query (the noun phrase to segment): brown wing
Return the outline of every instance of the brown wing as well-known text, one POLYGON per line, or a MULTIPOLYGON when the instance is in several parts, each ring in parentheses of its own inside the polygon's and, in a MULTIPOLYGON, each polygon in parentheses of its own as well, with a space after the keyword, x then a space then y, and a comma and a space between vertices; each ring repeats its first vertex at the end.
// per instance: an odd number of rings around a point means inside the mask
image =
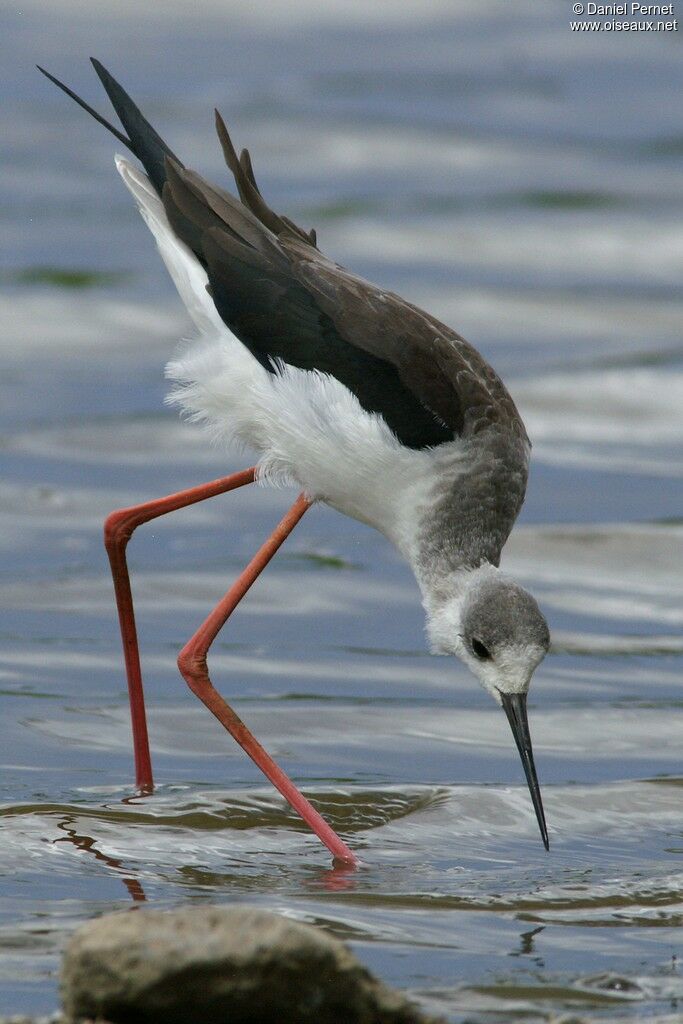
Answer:
POLYGON ((437 419, 400 376, 396 367, 387 359, 353 344, 347 339, 297 272, 297 258, 285 248, 285 240, 299 242, 309 253, 319 255, 315 247, 287 224, 277 236, 237 199, 207 184, 199 177, 168 160, 162 197, 169 219, 176 233, 195 251, 207 269, 211 293, 221 318, 267 369, 274 371, 277 361, 333 375, 356 395, 363 408, 382 415, 403 444, 417 449, 451 440, 458 429, 437 419))
POLYGON ((299 367, 331 374, 351 390, 365 409, 381 415, 405 446, 421 448, 450 441, 457 435, 482 435, 487 426, 498 425, 498 444, 506 437, 527 443, 524 428, 510 396, 490 366, 455 332, 399 297, 353 276, 317 252, 315 231, 305 231, 267 206, 257 185, 247 150, 238 158, 220 115, 216 115, 218 134, 227 163, 234 176, 241 201, 185 169, 121 86, 99 61, 92 62, 128 135, 123 135, 74 92, 49 73, 45 74, 140 158, 167 211, 178 236, 190 246, 207 271, 216 307, 223 320, 269 371, 278 359, 299 367))
POLYGON ((360 350, 387 361, 395 368, 400 379, 437 420, 455 434, 470 437, 494 423, 526 440, 526 432, 513 401, 499 377, 477 350, 453 330, 425 312, 398 296, 351 274, 295 238, 283 236, 279 242, 290 258, 292 270, 348 343, 360 350))
POLYGON ((444 518, 445 528, 434 533, 441 541, 451 530, 450 550, 455 551, 468 538, 461 557, 496 560, 523 501, 527 477, 528 441, 521 419, 504 385, 478 352, 455 332, 406 301, 352 275, 323 256, 316 248, 316 236, 269 209, 258 189, 247 150, 237 157, 223 122, 217 114, 218 133, 227 162, 235 178, 241 201, 185 169, 120 85, 98 61, 92 61, 128 135, 124 135, 52 74, 44 73, 139 157, 162 200, 178 236, 190 246, 208 273, 212 295, 221 318, 270 372, 277 372, 277 360, 332 375, 352 391, 366 410, 382 416, 404 445, 415 448, 439 445, 460 436, 474 442, 468 446, 472 461, 466 490, 453 478, 444 479, 444 493, 434 512, 444 518))
POLYGON ((382 415, 402 443, 419 449, 452 440, 456 435, 471 436, 496 423, 519 438, 526 438, 522 422, 504 385, 479 353, 455 332, 392 292, 387 292, 347 272, 318 251, 314 232, 306 232, 270 209, 260 194, 246 150, 238 158, 219 114, 216 123, 226 159, 235 179, 242 202, 167 158, 163 201, 172 225, 180 237, 198 254, 207 269, 212 295, 223 321, 269 370, 277 359, 302 368, 331 374, 355 393, 364 409, 382 415))

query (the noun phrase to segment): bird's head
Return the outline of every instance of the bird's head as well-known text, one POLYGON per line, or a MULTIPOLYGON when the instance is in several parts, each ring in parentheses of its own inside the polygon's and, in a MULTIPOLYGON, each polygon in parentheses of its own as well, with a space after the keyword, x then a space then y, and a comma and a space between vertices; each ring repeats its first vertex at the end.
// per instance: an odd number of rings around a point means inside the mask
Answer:
POLYGON ((457 575, 452 587, 448 587, 426 602, 428 635, 435 653, 454 654, 467 666, 506 713, 521 757, 544 844, 548 848, 547 830, 534 763, 527 718, 526 699, 533 672, 548 652, 550 641, 548 625, 534 598, 521 586, 489 563, 457 575))

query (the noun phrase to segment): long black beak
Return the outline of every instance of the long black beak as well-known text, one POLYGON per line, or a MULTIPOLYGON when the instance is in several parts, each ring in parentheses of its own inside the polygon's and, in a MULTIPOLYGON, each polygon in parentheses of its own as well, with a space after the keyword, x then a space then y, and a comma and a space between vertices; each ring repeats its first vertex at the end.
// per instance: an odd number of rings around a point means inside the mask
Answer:
POLYGON ((535 768, 527 715, 527 693, 501 694, 502 705, 508 719, 523 765, 532 801, 536 814, 545 849, 549 851, 549 842, 540 790, 535 768))

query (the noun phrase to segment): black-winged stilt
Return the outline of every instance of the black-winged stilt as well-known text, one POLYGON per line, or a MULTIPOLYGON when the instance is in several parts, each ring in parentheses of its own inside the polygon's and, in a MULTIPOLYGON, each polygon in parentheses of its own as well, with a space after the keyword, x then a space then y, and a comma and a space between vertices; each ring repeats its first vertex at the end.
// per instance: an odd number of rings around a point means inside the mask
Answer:
POLYGON ((530 448, 524 425, 505 386, 481 355, 456 332, 398 296, 352 275, 318 251, 315 235, 272 211, 259 192, 247 150, 238 157, 220 115, 216 112, 217 133, 240 198, 210 184, 179 161, 104 67, 92 61, 126 132, 125 136, 52 75, 42 72, 116 136, 142 162, 146 175, 118 155, 115 164, 156 240, 159 251, 198 330, 197 343, 168 365, 167 375, 175 384, 170 400, 220 438, 239 441, 259 453, 256 467, 145 504, 113 512, 105 523, 105 540, 111 563, 126 660, 138 785, 148 791, 153 785, 138 648, 125 549, 134 529, 148 520, 249 483, 256 479, 294 482, 304 490, 279 525, 180 654, 177 662, 187 683, 239 743, 339 861, 356 862, 353 854, 263 749, 211 684, 206 661, 208 649, 234 608, 312 503, 319 500, 379 530, 395 544, 413 568, 422 596, 433 651, 458 656, 505 711, 520 754, 545 848, 548 838, 528 728, 526 702, 531 676, 549 649, 548 626, 533 597, 499 569, 501 551, 524 501, 530 448))

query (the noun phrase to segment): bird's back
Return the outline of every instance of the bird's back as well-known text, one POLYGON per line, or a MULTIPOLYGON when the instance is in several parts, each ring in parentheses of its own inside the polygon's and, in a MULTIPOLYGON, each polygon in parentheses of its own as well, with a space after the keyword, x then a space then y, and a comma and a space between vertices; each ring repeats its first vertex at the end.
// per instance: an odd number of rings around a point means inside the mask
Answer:
POLYGON ((114 132, 145 165, 147 179, 121 160, 118 167, 136 199, 203 340, 169 367, 176 384, 174 399, 195 419, 205 421, 216 435, 247 443, 261 452, 263 472, 274 479, 294 479, 311 493, 380 528, 397 502, 406 507, 409 492, 417 503, 432 505, 440 533, 451 545, 495 561, 521 506, 526 486, 529 446, 523 423, 505 386, 481 354, 454 331, 395 294, 357 278, 318 251, 316 235, 269 209, 258 188, 247 150, 238 157, 222 120, 216 115, 219 138, 239 194, 239 199, 185 168, 142 115, 125 91, 99 63, 93 62, 128 135, 124 137, 67 88, 56 82, 114 132))

